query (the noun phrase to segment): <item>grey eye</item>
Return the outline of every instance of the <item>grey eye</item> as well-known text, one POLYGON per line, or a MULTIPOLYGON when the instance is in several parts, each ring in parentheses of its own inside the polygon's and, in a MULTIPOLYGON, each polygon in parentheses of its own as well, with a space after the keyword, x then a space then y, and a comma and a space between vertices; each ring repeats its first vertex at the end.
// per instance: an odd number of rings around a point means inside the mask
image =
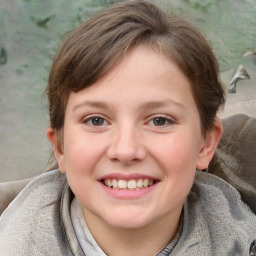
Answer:
POLYGON ((158 117, 153 119, 153 124, 156 126, 164 126, 167 122, 167 120, 166 119, 161 117, 158 117))
POLYGON ((105 120, 103 118, 99 117, 93 117, 95 118, 91 118, 91 121, 92 125, 97 126, 105 125, 104 124, 105 120))

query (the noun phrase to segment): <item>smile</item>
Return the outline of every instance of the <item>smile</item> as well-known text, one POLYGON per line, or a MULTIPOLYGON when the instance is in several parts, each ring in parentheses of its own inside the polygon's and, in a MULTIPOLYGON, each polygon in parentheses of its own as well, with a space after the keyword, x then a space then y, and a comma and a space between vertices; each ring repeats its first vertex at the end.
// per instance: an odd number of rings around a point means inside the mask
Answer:
POLYGON ((153 185, 153 184, 157 182, 156 180, 145 178, 147 179, 133 179, 129 180, 117 179, 106 179, 102 180, 102 183, 106 186, 113 189, 122 190, 140 190, 144 188, 147 188, 153 185))

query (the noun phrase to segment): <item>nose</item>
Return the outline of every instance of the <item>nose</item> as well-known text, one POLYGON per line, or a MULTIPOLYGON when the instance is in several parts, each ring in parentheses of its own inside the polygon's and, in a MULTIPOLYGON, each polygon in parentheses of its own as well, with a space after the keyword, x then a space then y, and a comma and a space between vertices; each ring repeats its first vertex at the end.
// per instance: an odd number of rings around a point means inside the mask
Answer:
POLYGON ((130 125, 125 125, 115 130, 115 131, 111 142, 107 152, 108 158, 112 161, 121 162, 119 163, 126 164, 130 164, 141 161, 145 158, 146 154, 146 150, 143 144, 142 139, 140 134, 136 129, 136 128, 130 125))

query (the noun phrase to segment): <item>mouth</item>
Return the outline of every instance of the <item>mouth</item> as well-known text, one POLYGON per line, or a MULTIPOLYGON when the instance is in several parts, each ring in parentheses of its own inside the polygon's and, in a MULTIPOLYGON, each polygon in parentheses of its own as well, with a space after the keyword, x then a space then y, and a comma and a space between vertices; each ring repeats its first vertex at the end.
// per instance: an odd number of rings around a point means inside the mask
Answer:
POLYGON ((133 190, 135 191, 151 187, 152 186, 158 182, 160 181, 152 179, 147 178, 143 179, 144 178, 126 180, 122 179, 113 179, 107 178, 109 179, 105 179, 101 180, 102 184, 104 184, 106 187, 117 190, 133 190))

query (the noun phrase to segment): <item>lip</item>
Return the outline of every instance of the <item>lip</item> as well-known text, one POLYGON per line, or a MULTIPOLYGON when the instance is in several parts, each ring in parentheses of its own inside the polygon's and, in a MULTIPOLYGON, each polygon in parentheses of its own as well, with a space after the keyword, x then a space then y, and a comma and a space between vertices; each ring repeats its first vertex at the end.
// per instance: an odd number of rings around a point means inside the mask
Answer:
POLYGON ((125 190, 113 189, 106 186, 101 182, 99 182, 102 189, 108 194, 112 197, 122 199, 138 199, 146 195, 156 188, 156 187, 158 183, 156 183, 149 187, 140 189, 141 190, 125 190))
POLYGON ((159 182, 156 183, 150 186, 151 187, 142 188, 138 190, 120 189, 114 189, 109 187, 105 185, 100 181, 99 180, 99 184, 106 194, 114 198, 121 199, 130 199, 128 200, 135 199, 139 199, 147 195, 153 191, 154 190, 155 190, 159 182))
POLYGON ((152 176, 140 174, 139 173, 129 174, 115 173, 111 173, 106 175, 102 176, 98 179, 98 182, 100 186, 104 191, 106 194, 114 198, 121 199, 137 199, 141 198, 145 196, 154 190, 155 190, 160 180, 161 179, 152 176), (114 179, 118 180, 120 179, 128 181, 129 180, 136 179, 134 180, 143 179, 147 179, 157 181, 157 182, 150 186, 145 188, 145 187, 138 190, 120 189, 114 189, 107 186, 102 181, 106 179, 114 179))

